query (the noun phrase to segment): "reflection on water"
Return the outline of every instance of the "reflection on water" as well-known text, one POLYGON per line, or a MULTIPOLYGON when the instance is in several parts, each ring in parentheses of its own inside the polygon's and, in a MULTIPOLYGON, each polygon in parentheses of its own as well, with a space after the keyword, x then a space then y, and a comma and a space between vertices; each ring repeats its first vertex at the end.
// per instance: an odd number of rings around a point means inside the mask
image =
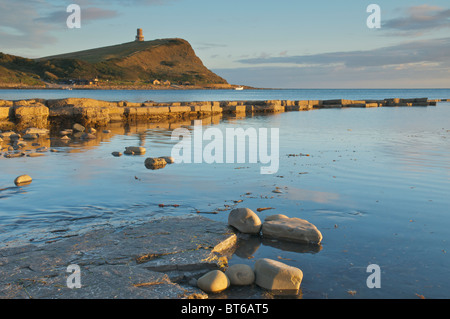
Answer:
POLYGON ((294 188, 290 187, 287 192, 287 198, 291 200, 308 201, 319 203, 328 203, 339 200, 339 194, 326 192, 316 191, 306 189, 302 189, 294 188))
MULTIPOLYGON (((226 222, 229 211, 235 207, 247 207, 257 212, 262 220, 273 213, 306 219, 317 226, 324 236, 321 246, 314 247, 250 238, 241 241, 230 263, 244 263, 252 265, 257 258, 272 258, 300 268, 304 274, 301 295, 288 297, 317 298, 416 298, 416 293, 431 298, 447 298, 450 294, 450 282, 448 276, 449 227, 450 153, 450 105, 443 103, 431 108, 389 108, 370 110, 328 110, 262 115, 245 118, 218 118, 204 119, 203 123, 224 130, 228 127, 276 127, 280 129, 280 169, 275 175, 260 175, 260 164, 173 164, 159 170, 147 170, 144 165, 145 157, 169 156, 175 142, 170 139, 172 130, 181 126, 192 129, 193 121, 126 125, 117 124, 98 129, 95 139, 72 138, 62 141, 59 131, 65 128, 52 129, 50 137, 28 142, 22 151, 32 152, 42 147, 46 148, 41 157, 0 158, 0 238, 2 246, 10 242, 45 242, 69 237, 96 227, 116 227, 171 215, 185 215, 217 211, 205 217, 226 222), (382 289, 369 289, 366 285, 366 266, 372 263, 380 265, 382 272, 382 289), (128 146, 144 146, 147 150, 145 155, 113 157, 110 153, 123 150, 128 146), (13 179, 22 174, 29 174, 34 181, 26 187, 14 187, 13 179), (311 156, 287 156, 302 153, 311 156), (271 208, 259 212, 256 208, 271 208), (358 292, 350 296, 348 290, 358 292)), ((234 295, 262 296, 260 291, 239 290, 234 295)), ((264 298, 280 297, 265 293, 264 298)))
POLYGON ((256 236, 240 236, 235 253, 235 255, 241 258, 246 259, 250 259, 254 258, 255 252, 259 249, 261 245, 266 246, 272 247, 282 251, 286 251, 300 253, 319 253, 322 249, 322 245, 312 245, 308 244, 294 243, 286 241, 264 238, 256 236))

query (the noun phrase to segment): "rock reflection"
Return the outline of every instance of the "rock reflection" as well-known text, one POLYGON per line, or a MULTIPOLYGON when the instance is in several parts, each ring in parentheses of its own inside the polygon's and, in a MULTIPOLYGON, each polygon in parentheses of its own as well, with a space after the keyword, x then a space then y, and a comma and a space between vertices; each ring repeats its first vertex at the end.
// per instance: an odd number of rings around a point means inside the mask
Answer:
POLYGON ((296 243, 287 241, 277 240, 256 236, 242 235, 241 233, 238 239, 237 246, 236 250, 234 254, 235 255, 243 259, 252 259, 260 247, 262 245, 271 247, 279 250, 284 251, 299 253, 309 253, 314 254, 320 252, 322 249, 322 245, 305 244, 301 243, 296 243))
MULTIPOLYGON (((135 122, 131 123, 121 122, 112 122, 105 126, 100 126, 96 127, 87 125, 84 132, 78 132, 72 130, 74 123, 69 121, 63 121, 50 125, 37 125, 34 127, 44 127, 49 129, 50 135, 41 135, 34 139, 30 140, 25 140, 21 137, 14 141, 6 138, 0 139, 0 155, 11 158, 27 156, 34 157, 50 151, 56 152, 61 151, 68 153, 81 153, 97 147, 101 144, 110 142, 116 136, 129 136, 136 135, 140 138, 138 143, 141 147, 145 146, 149 131, 151 131, 152 142, 159 143, 167 143, 167 136, 170 141, 171 131, 181 127, 185 127, 189 129, 194 125, 194 121, 200 119, 197 117, 192 119, 184 118, 170 118, 164 121, 152 122, 135 122), (162 139, 152 139, 160 136, 165 137, 162 139)), ((237 118, 235 114, 226 115, 218 114, 210 116, 200 117, 204 126, 219 124, 224 117, 232 119, 237 118)), ((28 126, 16 126, 8 128, 12 131, 17 132, 19 136, 28 126)))
POLYGON ((278 249, 284 251, 286 251, 298 253, 312 253, 312 254, 320 252, 322 249, 322 245, 318 245, 298 243, 290 242, 286 241, 276 240, 265 238, 261 238, 261 242, 263 245, 278 249))
POLYGON ((259 248, 261 244, 261 240, 259 237, 255 236, 239 236, 238 242, 237 243, 237 247, 234 253, 237 256, 244 259, 250 259, 254 257, 254 255, 259 248))

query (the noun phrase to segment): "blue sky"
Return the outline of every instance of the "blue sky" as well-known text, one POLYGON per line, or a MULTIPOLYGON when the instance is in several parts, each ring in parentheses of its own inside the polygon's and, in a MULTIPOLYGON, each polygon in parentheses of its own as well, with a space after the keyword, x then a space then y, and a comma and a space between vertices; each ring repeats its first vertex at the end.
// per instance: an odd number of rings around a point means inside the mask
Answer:
POLYGON ((409 88, 450 87, 450 4, 448 0, 438 0, 429 2, 405 0, 393 1, 372 1, 350 0, 346 1, 244 0, 217 1, 213 0, 77 0, 63 1, 25 0, 21 1, 1 0, 0 5, 0 52, 33 58, 133 41, 137 28, 143 28, 145 40, 179 37, 189 41, 206 66, 232 83, 264 87, 297 88, 409 88), (67 29, 66 20, 69 15, 65 10, 71 2, 81 6, 81 29, 67 29), (368 29, 366 22, 369 15, 366 11, 367 6, 373 3, 381 7, 381 29, 368 29))

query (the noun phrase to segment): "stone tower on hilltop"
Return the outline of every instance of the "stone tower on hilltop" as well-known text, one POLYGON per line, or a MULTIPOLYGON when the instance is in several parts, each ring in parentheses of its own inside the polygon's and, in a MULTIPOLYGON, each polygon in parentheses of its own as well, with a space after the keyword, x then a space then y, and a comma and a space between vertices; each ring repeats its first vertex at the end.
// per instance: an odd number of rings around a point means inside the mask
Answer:
POLYGON ((135 40, 136 41, 140 42, 144 41, 144 39, 143 32, 141 28, 138 28, 137 30, 137 34, 135 40))

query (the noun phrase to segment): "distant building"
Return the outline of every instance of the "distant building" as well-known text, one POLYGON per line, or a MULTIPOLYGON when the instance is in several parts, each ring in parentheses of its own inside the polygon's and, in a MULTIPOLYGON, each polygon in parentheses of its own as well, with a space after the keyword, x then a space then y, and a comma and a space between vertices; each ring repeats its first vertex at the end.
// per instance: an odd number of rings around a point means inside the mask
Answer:
POLYGON ((75 79, 68 80, 68 84, 77 85, 98 85, 99 83, 98 77, 93 79, 75 79))
POLYGON ((144 39, 143 32, 141 28, 138 28, 137 30, 137 34, 135 40, 135 41, 140 42, 144 41, 144 39))
POLYGON ((171 84, 172 83, 168 80, 166 80, 162 82, 163 85, 170 86, 171 84))
POLYGON ((156 78, 153 82, 152 81, 153 85, 159 85, 162 83, 158 80, 156 78))

